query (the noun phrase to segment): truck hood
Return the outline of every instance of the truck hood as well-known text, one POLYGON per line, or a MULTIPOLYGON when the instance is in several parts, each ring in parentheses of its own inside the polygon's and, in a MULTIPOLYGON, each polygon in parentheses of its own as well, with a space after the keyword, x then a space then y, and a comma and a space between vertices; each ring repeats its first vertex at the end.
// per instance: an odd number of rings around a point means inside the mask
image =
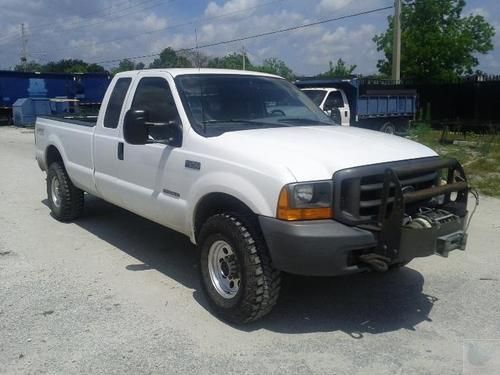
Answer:
POLYGON ((220 146, 219 150, 225 150, 223 157, 228 157, 227 151, 239 156, 235 160, 242 161, 247 165, 253 161, 259 164, 271 164, 286 167, 297 181, 306 181, 330 179, 334 172, 347 168, 387 162, 437 156, 435 152, 428 147, 404 138, 379 132, 357 128, 338 126, 305 126, 301 127, 273 128, 228 132, 214 139, 220 146))

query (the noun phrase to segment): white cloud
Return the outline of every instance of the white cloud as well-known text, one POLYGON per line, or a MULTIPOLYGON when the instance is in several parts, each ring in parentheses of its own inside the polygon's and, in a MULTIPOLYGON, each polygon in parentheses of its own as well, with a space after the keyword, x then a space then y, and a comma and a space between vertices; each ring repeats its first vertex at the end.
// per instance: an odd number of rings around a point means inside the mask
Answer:
POLYGON ((487 73, 492 73, 490 72, 498 71, 500 68, 500 61, 492 55, 485 55, 481 64, 480 68, 487 73))
POLYGON ((470 14, 476 15, 480 15, 484 17, 485 18, 489 18, 490 14, 489 13, 486 9, 478 7, 470 10, 470 14))
POLYGON ((206 16, 219 16, 223 14, 231 13, 255 7, 259 2, 256 0, 230 0, 226 2, 220 7, 216 2, 212 1, 208 4, 204 12, 206 16))
POLYGON ((387 1, 379 0, 362 1, 358 0, 321 0, 316 7, 317 12, 322 13, 342 11, 344 13, 350 11, 350 12, 362 10, 368 10, 376 8, 385 5, 387 5, 387 1))
POLYGON ((321 0, 317 7, 318 11, 335 11, 346 7, 354 2, 353 0, 321 0))
POLYGON ((321 38, 313 41, 308 45, 307 52, 307 60, 310 66, 323 71, 327 69, 328 65, 328 61, 335 61, 341 58, 349 64, 356 64, 358 67, 355 73, 370 73, 375 71, 376 62, 379 57, 374 44, 371 39, 376 32, 375 26, 370 24, 365 24, 355 28, 348 28, 341 26, 332 31, 325 32, 321 38))

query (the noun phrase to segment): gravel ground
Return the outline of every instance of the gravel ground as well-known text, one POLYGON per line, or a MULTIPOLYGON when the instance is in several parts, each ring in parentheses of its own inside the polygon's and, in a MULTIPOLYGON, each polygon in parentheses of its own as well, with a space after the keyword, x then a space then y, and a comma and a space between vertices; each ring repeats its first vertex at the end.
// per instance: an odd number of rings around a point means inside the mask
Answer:
POLYGON ((93 197, 87 197, 85 215, 75 223, 61 224, 50 216, 46 201, 45 176, 34 161, 33 130, 0 127, 0 374, 47 373, 53 374, 96 373, 329 373, 454 374, 463 372, 473 374, 500 374, 500 200, 484 197, 471 226, 468 251, 454 251, 447 260, 436 256, 413 261, 408 267, 388 274, 366 274, 337 278, 311 278, 286 276, 280 302, 271 315, 259 322, 243 327, 229 326, 212 316, 199 289, 196 251, 187 238, 93 197))

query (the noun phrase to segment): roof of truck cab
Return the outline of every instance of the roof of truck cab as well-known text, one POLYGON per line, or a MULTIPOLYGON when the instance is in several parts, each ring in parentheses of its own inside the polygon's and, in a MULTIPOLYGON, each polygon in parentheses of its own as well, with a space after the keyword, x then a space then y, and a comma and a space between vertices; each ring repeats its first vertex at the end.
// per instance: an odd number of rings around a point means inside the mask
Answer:
POLYGON ((220 74, 260 76, 278 78, 284 79, 279 76, 266 73, 243 70, 222 69, 196 68, 174 68, 170 69, 147 69, 122 72, 115 75, 121 77, 119 76, 127 77, 139 74, 145 72, 157 72, 168 73, 174 77, 182 75, 193 74, 204 74, 211 75, 220 74))

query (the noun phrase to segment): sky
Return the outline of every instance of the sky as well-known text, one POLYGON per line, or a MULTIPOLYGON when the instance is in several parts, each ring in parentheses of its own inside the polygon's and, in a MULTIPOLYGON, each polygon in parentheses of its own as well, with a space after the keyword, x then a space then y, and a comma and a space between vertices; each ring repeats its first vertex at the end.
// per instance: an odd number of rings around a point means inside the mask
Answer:
MULTIPOLYGON (((294 26, 317 21, 321 19, 340 17, 392 5, 394 0, 219 0, 211 1, 185 0, 0 0, 0 69, 9 69, 19 63, 22 46, 20 24, 24 23, 26 28, 28 60, 44 63, 65 58, 79 58, 89 62, 100 63, 107 68, 117 65, 116 59, 154 54, 169 46, 175 49, 189 48, 294 26)), ((294 31, 201 49, 208 56, 218 56, 245 49, 251 61, 258 64, 268 57, 282 58, 298 75, 313 75, 327 70, 329 61, 341 58, 348 63, 357 65, 356 74, 375 74, 377 61, 381 56, 372 40, 373 36, 384 31, 387 26, 387 17, 393 10, 384 11, 340 20, 294 31)), ((494 40, 495 49, 487 55, 478 55, 480 63, 479 69, 490 74, 500 74, 500 0, 468 0, 465 14, 481 14, 498 30, 494 40)), ((155 57, 146 57, 135 61, 149 62, 155 57)))

